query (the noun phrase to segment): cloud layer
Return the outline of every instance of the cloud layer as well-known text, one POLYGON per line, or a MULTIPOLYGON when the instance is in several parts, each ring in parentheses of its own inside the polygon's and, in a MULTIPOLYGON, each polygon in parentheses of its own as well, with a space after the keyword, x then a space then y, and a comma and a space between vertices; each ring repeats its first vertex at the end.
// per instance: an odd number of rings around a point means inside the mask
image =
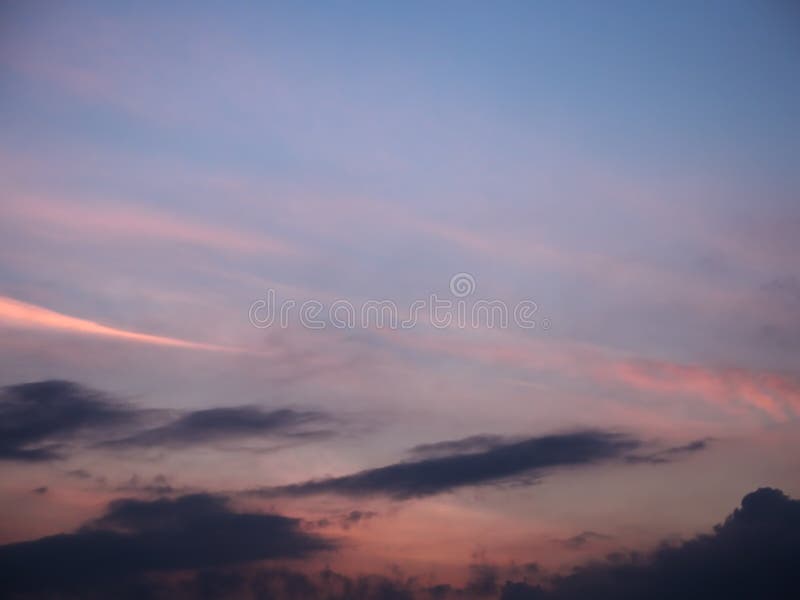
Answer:
POLYGON ((0 592, 21 592, 18 597, 52 597, 53 592, 64 598, 140 597, 176 600, 227 597, 282 600, 576 600, 706 599, 745 600, 760 598, 773 600, 794 599, 800 580, 795 560, 800 550, 800 502, 775 489, 762 488, 745 496, 739 508, 711 531, 678 544, 663 544, 650 553, 614 554, 603 560, 584 564, 565 574, 546 573, 535 562, 506 569, 487 563, 470 565, 466 584, 433 583, 401 574, 348 576, 326 569, 318 573, 303 572, 278 566, 241 568, 235 565, 260 558, 301 557, 333 547, 328 541, 298 531, 297 521, 274 515, 232 513, 224 499, 201 495, 149 502, 123 500, 111 505, 107 513, 74 534, 49 537, 37 541, 0 547, 0 592), (193 569, 186 578, 141 577, 147 571, 163 572, 177 569, 193 569))

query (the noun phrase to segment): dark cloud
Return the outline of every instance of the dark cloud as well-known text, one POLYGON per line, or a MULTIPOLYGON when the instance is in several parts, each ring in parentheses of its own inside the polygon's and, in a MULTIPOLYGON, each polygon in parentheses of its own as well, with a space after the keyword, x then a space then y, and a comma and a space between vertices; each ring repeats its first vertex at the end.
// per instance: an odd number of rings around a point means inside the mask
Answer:
POLYGON ((669 455, 697 452, 706 449, 710 440, 711 439, 694 440, 686 445, 669 448, 663 452, 669 455))
POLYGON ((473 451, 393 464, 383 467, 363 471, 350 475, 273 488, 261 488, 250 493, 268 496, 280 495, 299 496, 327 493, 333 493, 356 496, 383 494, 399 499, 423 496, 445 492, 465 486, 524 480, 529 481, 547 469, 588 464, 620 457, 638 448, 641 442, 624 435, 595 431, 584 431, 572 433, 550 435, 496 444, 482 451, 473 451))
POLYGON ((499 578, 500 574, 497 566, 487 563, 474 564, 469 566, 469 578, 464 590, 467 596, 471 598, 478 598, 495 597, 499 589, 499 578))
POLYGON ((149 447, 156 446, 179 447, 237 439, 271 436, 298 439, 328 437, 334 433, 329 430, 308 427, 322 423, 329 423, 332 419, 325 413, 314 411, 298 411, 290 409, 265 410, 254 406, 239 406, 233 407, 205 409, 188 413, 167 424, 139 432, 127 437, 106 443, 107 446, 130 447, 149 447))
POLYGON ((232 511, 226 498, 207 494, 195 494, 177 498, 146 501, 126 498, 112 502, 105 515, 88 523, 74 533, 51 536, 32 541, 0 546, 0 597, 3 590, 10 592, 69 589, 78 586, 139 576, 144 573, 208 568, 264 559, 303 558, 315 552, 334 548, 332 541, 301 531, 299 520, 275 514, 241 513, 232 511))
POLYGON ((681 446, 672 447, 647 454, 630 455, 626 457, 626 462, 633 463, 664 464, 681 458, 686 455, 702 451, 707 449, 711 439, 703 439, 693 441, 681 446))
POLYGON ((92 478, 92 474, 88 471, 84 469, 73 469, 75 470, 70 470, 66 472, 67 476, 78 479, 88 479, 92 478))
POLYGON ((342 521, 344 524, 345 528, 377 516, 378 512, 370 511, 353 510, 343 517, 342 521))
POLYGON ((563 545, 568 548, 576 550, 581 548, 594 541, 607 541, 614 538, 611 536, 592 531, 584 531, 576 535, 563 541, 563 545))
POLYGON ((352 510, 350 512, 336 516, 328 517, 314 521, 307 522, 307 525, 312 528, 324 528, 333 526, 337 526, 345 530, 378 516, 377 512, 372 511, 352 510))
POLYGON ((0 547, 0 582, 18 582, 20 571, 50 584, 45 594, 21 594, 19 598, 149 598, 153 600, 196 600, 214 598, 236 598, 282 600, 503 600, 707 600, 714 597, 729 600, 795 600, 800 582, 796 556, 800 556, 800 501, 790 499, 778 490, 763 488, 746 496, 737 510, 712 531, 676 545, 663 544, 653 552, 610 555, 606 560, 587 563, 559 576, 545 573, 535 564, 505 568, 485 562, 470 565, 467 583, 463 586, 404 576, 398 569, 389 575, 344 575, 327 568, 321 572, 300 572, 283 567, 225 566, 262 556, 275 557, 275 537, 283 541, 277 555, 286 556, 286 543, 295 556, 330 546, 328 542, 299 533, 296 521, 272 515, 240 515, 229 511, 224 500, 204 495, 185 497, 176 501, 143 502, 124 500, 113 505, 107 514, 71 536, 56 536, 30 543, 0 547), (128 535, 138 539, 153 533, 147 544, 138 543, 124 549, 106 542, 83 540, 80 549, 93 546, 89 553, 76 555, 76 538, 99 532, 109 536, 128 535), (235 515, 249 517, 240 527, 223 526, 213 515, 235 515), (156 575, 139 576, 144 570, 192 569, 167 578, 156 575), (248 520, 257 517, 279 518, 280 527, 267 520, 262 526, 248 520), (146 559, 140 554, 145 548, 154 554, 146 559), (118 567, 121 558, 135 567, 118 567), (236 530, 226 537, 219 531, 236 530))
POLYGON ((166 496, 176 494, 186 494, 192 491, 184 487, 177 487, 171 484, 165 475, 158 474, 148 481, 142 480, 138 475, 134 474, 127 482, 115 488, 115 491, 126 493, 148 494, 156 496, 166 496))
MULTIPOLYGON (((267 410, 254 406, 244 406, 204 409, 177 415, 169 412, 139 409, 73 382, 50 380, 10 386, 0 389, 0 460, 45 461, 65 457, 70 445, 80 444, 103 448, 174 448, 219 442, 269 438, 281 440, 286 443, 330 437, 336 432, 320 426, 335 421, 330 415, 317 411, 300 411, 286 408, 267 410), (163 421, 168 414, 171 421, 143 429, 155 419, 163 421)), ((88 472, 79 468, 66 474, 77 478, 89 478, 88 472)), ((241 450, 261 450, 265 449, 241 447, 241 450)))
POLYGON ((65 442, 72 440, 79 434, 110 428, 131 422, 138 414, 129 407, 113 401, 103 394, 68 381, 50 380, 4 387, 0 391, 0 460, 35 461, 53 460, 63 456, 65 442))
POLYGON ((307 573, 283 567, 240 567, 236 568, 209 568, 170 577, 142 576, 121 580, 113 578, 83 582, 79 585, 63 586, 53 591, 13 594, 10 598, 50 600, 55 597, 61 600, 105 600, 109 598, 137 600, 213 600, 231 598, 253 600, 434 600, 469 599, 450 585, 422 586, 415 579, 394 575, 368 574, 357 576, 348 576, 327 568, 321 572, 307 573))
POLYGON ((700 535, 678 545, 663 545, 651 554, 615 555, 607 560, 582 566, 570 573, 536 585, 523 582, 505 583, 501 600, 575 600, 589 598, 596 600, 659 600, 719 598, 729 600, 760 598, 774 600, 797 598, 800 587, 800 570, 796 567, 800 550, 800 501, 790 499, 779 490, 763 488, 745 496, 740 507, 709 534, 700 535))
POLYGON ((481 452, 508 443, 508 439, 498 435, 474 435, 466 438, 419 445, 412 448, 409 453, 428 457, 441 456, 466 453, 471 452, 481 452))
POLYGON ((43 495, 47 493, 50 489, 46 486, 41 486, 32 490, 32 493, 39 495, 43 495))

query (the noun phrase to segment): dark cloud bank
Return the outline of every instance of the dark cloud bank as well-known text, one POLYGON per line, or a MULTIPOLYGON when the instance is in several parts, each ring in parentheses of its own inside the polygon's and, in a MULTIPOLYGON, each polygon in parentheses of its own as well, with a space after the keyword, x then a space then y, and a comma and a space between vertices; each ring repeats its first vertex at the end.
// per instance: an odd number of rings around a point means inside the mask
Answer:
POLYGON ((275 514, 242 513, 233 511, 225 498, 206 494, 194 494, 171 499, 164 498, 150 501, 123 499, 112 502, 103 516, 86 524, 74 533, 51 536, 32 541, 0 546, 0 591, 19 593, 52 590, 80 590, 85 586, 129 580, 145 573, 218 567, 265 559, 303 558, 314 552, 333 549, 335 545, 327 539, 302 531, 299 520, 275 514))
POLYGON ((538 585, 522 582, 504 584, 501 596, 502 600, 568 600, 588 598, 599 600, 656 599, 782 599, 797 598, 800 591, 800 572, 798 568, 800 553, 800 501, 790 499, 779 490, 763 488, 745 496, 740 507, 711 533, 698 536, 679 545, 664 545, 650 554, 634 554, 613 556, 605 561, 586 565, 569 574, 538 585))
POLYGON ((386 495, 396 499, 419 497, 450 491, 465 486, 515 482, 532 483, 545 472, 552 469, 593 464, 614 459, 624 459, 628 462, 660 464, 706 448, 705 441, 643 455, 633 454, 645 444, 639 440, 628 435, 599 431, 580 431, 520 439, 509 439, 498 436, 478 436, 414 447, 411 454, 422 458, 358 472, 350 475, 310 481, 284 486, 251 490, 250 493, 267 497, 276 496, 303 496, 328 493, 352 496, 386 495))
POLYGON ((790 499, 777 489, 763 488, 745 496, 740 507, 712 531, 678 544, 665 544, 650 553, 617 554, 561 574, 545 574, 534 563, 504 571, 490 564, 472 565, 470 581, 464 586, 431 583, 411 577, 372 575, 348 577, 327 569, 315 574, 278 566, 232 567, 237 564, 258 559, 301 558, 333 547, 330 541, 300 531, 297 521, 280 516, 233 512, 223 498, 201 495, 154 501, 121 500, 112 504, 106 514, 74 533, 0 547, 0 596, 12 598, 135 598, 174 599, 226 598, 289 600, 442 600, 484 598, 502 600, 709 600, 787 600, 796 598, 800 583, 800 501, 790 499))
POLYGON ((29 462, 61 459, 77 446, 136 449, 189 447, 193 445, 252 439, 276 439, 299 441, 334 435, 332 430, 319 427, 334 421, 329 415, 316 411, 299 411, 286 408, 267 410, 254 406, 239 406, 199 410, 174 416, 163 411, 142 410, 70 381, 50 380, 10 386, 0 389, 0 460, 24 461, 29 462), (158 417, 170 419, 154 427, 145 423, 158 417))

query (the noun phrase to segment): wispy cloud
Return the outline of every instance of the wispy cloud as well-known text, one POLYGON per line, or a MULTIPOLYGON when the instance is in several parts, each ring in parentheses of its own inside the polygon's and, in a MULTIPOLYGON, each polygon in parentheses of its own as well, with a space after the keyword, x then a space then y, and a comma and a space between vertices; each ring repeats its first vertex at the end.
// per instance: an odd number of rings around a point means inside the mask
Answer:
POLYGON ((173 244, 186 244, 230 252, 250 254, 287 256, 301 254, 300 250, 292 244, 263 234, 211 225, 190 218, 139 206, 103 203, 90 205, 61 200, 55 201, 25 195, 16 205, 4 211, 7 218, 42 229, 73 233, 109 244, 124 240, 149 244, 155 241, 173 244))
POLYGON ((633 454, 626 457, 626 461, 630 463, 637 463, 660 464, 668 463, 685 456, 691 454, 706 450, 710 440, 706 439, 701 439, 690 442, 684 445, 672 447, 645 454, 633 454))
POLYGON ((454 338, 441 335, 406 335, 401 332, 385 330, 380 332, 384 338, 395 344, 428 354, 452 357, 493 366, 547 372, 663 397, 697 398, 732 414, 740 414, 754 408, 778 422, 782 422, 800 413, 800 378, 790 373, 742 367, 695 364, 639 357, 597 345, 559 340, 540 340, 508 333, 481 338, 462 336, 454 344, 454 338))
POLYGON ((143 344, 206 351, 232 353, 249 352, 241 348, 198 342, 172 337, 142 333, 104 325, 90 320, 70 316, 35 305, 23 302, 4 296, 0 296, 0 323, 17 327, 58 331, 75 334, 94 336, 143 344))

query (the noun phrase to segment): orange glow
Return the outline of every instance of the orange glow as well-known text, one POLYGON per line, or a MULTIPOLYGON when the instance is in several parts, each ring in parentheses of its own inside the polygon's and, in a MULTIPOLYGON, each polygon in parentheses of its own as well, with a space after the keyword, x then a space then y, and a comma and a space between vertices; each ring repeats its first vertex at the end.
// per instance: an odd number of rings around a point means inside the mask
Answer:
POLYGON ((152 345, 218 352, 245 352, 245 350, 232 347, 196 342, 175 338, 135 332, 103 325, 89 320, 69 316, 34 305, 18 301, 4 296, 0 296, 0 322, 10 325, 20 327, 60 331, 78 334, 96 336, 117 339, 152 345))

